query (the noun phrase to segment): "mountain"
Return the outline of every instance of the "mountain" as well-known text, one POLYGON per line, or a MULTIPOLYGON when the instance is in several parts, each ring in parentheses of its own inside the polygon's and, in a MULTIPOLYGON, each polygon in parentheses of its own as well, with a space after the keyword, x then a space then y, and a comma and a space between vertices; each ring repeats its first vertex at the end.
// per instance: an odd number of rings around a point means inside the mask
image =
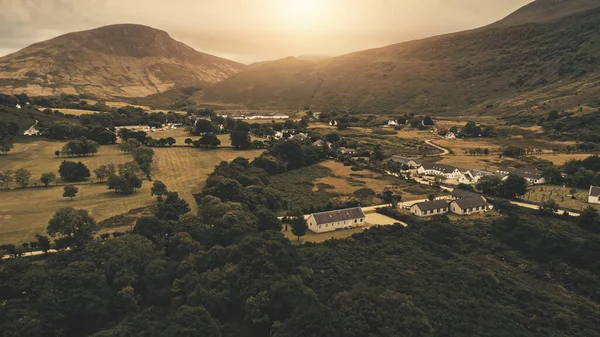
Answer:
POLYGON ((600 9, 594 7, 581 10, 581 5, 590 4, 590 0, 573 0, 566 2, 539 0, 506 19, 505 23, 493 25, 474 30, 434 37, 345 55, 316 62, 288 59, 277 64, 268 63, 240 73, 205 90, 202 99, 213 102, 241 103, 249 107, 273 107, 293 109, 309 105, 314 109, 324 110, 331 109, 367 112, 408 112, 444 114, 496 114, 513 111, 552 101, 564 105, 577 104, 588 97, 597 97, 600 93, 599 49, 600 9), (547 13, 555 13, 557 8, 573 15, 554 16, 552 20, 539 22, 541 17, 547 13), (518 25, 506 24, 519 19, 523 24, 518 25), (522 21, 527 17, 534 21, 522 21), (551 4, 542 7, 538 4, 551 4))
POLYGON ((244 69, 244 65, 197 51, 186 45, 171 38, 168 33, 141 25, 123 24, 103 27, 86 31, 72 33, 32 45, 20 51, 0 58, 0 90, 6 93, 19 93, 24 92, 30 95, 49 95, 61 93, 78 94, 86 94, 102 97, 120 96, 127 97, 139 97, 163 92, 175 86, 198 85, 209 85, 223 80, 244 69))
POLYGON ((499 27, 504 26, 513 26, 531 23, 538 23, 549 22, 591 9, 600 7, 600 1, 596 0, 537 0, 523 7, 502 20, 492 25, 499 27))

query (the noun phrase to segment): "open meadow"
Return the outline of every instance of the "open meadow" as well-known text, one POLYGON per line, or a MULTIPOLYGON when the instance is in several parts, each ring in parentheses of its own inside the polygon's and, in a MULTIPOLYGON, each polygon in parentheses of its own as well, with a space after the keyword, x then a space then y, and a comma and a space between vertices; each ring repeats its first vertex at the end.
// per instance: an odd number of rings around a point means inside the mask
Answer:
MULTIPOLYGON (((32 173, 30 188, 18 189, 13 182, 8 189, 0 189, 0 243, 16 243, 32 239, 35 234, 43 233, 49 219, 59 208, 66 207, 84 208, 99 222, 132 209, 151 205, 155 203, 155 198, 150 195, 150 182, 144 181, 143 186, 136 194, 129 196, 120 196, 108 190, 105 184, 76 183, 80 190, 78 196, 72 201, 62 198, 62 186, 34 187, 36 183, 41 186, 39 179, 42 173, 51 172, 57 173, 62 160, 82 161, 92 172, 98 166, 109 163, 120 164, 132 161, 131 156, 118 150, 116 145, 101 147, 99 152, 94 156, 78 158, 55 158, 54 151, 61 148, 64 142, 41 140, 32 140, 26 143, 15 144, 15 148, 8 156, 0 156, 0 170, 25 168, 32 173)), ((238 151, 230 148, 211 150, 202 150, 190 147, 178 147, 174 148, 155 148, 154 162, 152 168, 154 180, 161 180, 173 191, 177 191, 190 205, 194 214, 198 211, 192 194, 200 191, 207 177, 219 162, 232 160, 238 157, 253 158, 261 154, 263 150, 238 151)))

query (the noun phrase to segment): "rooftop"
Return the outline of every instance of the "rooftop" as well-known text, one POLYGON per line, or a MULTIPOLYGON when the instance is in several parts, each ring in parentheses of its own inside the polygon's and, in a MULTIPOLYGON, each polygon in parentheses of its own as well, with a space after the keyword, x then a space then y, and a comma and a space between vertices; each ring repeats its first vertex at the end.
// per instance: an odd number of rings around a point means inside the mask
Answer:
POLYGON ((482 206, 486 206, 489 204, 480 196, 476 196, 478 197, 473 197, 455 200, 458 206, 462 209, 478 207, 482 206))
POLYGON ((444 200, 436 200, 432 201, 429 201, 415 204, 412 206, 417 206, 421 211, 425 211, 437 209, 446 208, 448 207, 448 203, 444 200))
POLYGON ((434 163, 426 162, 422 162, 422 167, 426 170, 435 170, 439 171, 443 173, 451 173, 458 169, 458 168, 449 165, 434 163))
POLYGON ((325 224, 335 222, 351 220, 357 219, 366 217, 364 213, 360 207, 356 207, 348 209, 337 210, 312 214, 317 224, 325 224))
POLYGON ((480 197, 482 196, 478 193, 473 192, 456 188, 452 192, 452 196, 455 198, 460 199, 469 198, 480 197))
POLYGON ((591 186, 589 195, 595 197, 596 197, 600 196, 600 187, 591 186))

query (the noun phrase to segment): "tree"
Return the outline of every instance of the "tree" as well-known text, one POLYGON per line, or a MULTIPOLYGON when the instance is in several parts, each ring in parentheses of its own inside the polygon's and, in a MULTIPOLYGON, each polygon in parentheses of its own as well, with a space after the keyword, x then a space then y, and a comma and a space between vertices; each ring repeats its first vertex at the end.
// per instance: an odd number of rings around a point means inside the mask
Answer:
POLYGON ((170 220, 177 221, 183 215, 187 213, 191 210, 188 203, 184 200, 180 198, 178 192, 168 192, 164 201, 159 202, 158 209, 156 217, 163 220, 170 220))
POLYGON ((212 133, 216 132, 216 130, 211 121, 209 121, 204 119, 200 119, 198 120, 197 120, 193 130, 192 129, 192 134, 196 136, 203 135, 201 134, 208 133, 212 133))
POLYGON ((172 146, 176 144, 176 139, 172 137, 168 137, 167 136, 166 141, 169 146, 172 146))
POLYGON ((482 177, 479 181, 476 186, 477 190, 481 191, 483 194, 490 195, 497 195, 499 188, 502 184, 501 178, 493 175, 487 175, 489 176, 482 177))
POLYGON ((186 138, 185 141, 185 145, 186 143, 189 147, 193 142, 194 141, 190 138, 186 138))
POLYGON ((14 174, 12 170, 10 169, 6 169, 8 170, 1 171, 0 174, 0 184, 5 186, 6 188, 14 179, 14 174))
POLYGON ((434 201, 436 198, 437 197, 433 194, 429 194, 427 197, 428 200, 430 201, 434 201))
POLYGON ((81 162, 63 161, 59 168, 59 174, 63 180, 63 181, 68 182, 80 182, 85 180, 91 176, 89 169, 81 162))
POLYGON ((99 167, 94 170, 94 174, 96 175, 96 178, 102 182, 106 180, 107 178, 116 173, 116 168, 114 164, 110 163, 108 164, 99 166, 99 167))
POLYGON ((151 189, 151 195, 153 196, 157 196, 159 200, 161 200, 163 196, 167 195, 168 191, 167 186, 162 181, 156 180, 156 182, 155 180, 151 189))
POLYGON ((129 195, 136 192, 136 189, 141 188, 142 182, 137 175, 136 171, 123 168, 119 174, 120 175, 112 175, 108 177, 107 184, 109 189, 123 195, 129 195))
POLYGON ((54 153, 57 158, 59 158, 61 154, 61 151, 60 150, 56 150, 54 153))
POLYGON ((20 186, 24 188, 28 186, 32 175, 29 171, 23 168, 19 168, 15 173, 15 182, 20 186))
POLYGON ((201 147, 215 148, 221 145, 221 142, 217 136, 213 133, 205 133, 201 138, 195 145, 201 147))
POLYGON ((560 168, 559 168, 555 166, 547 166, 542 169, 542 174, 544 178, 545 178, 547 183, 553 184, 557 184, 562 183, 563 179, 560 168))
POLYGON ((557 202, 552 199, 550 199, 542 203, 542 204, 539 210, 541 214, 546 215, 552 215, 556 214, 559 210, 559 206, 557 202))
POLYGON ((51 244, 49 239, 47 236, 43 236, 38 234, 36 234, 37 247, 42 251, 45 253, 46 253, 50 250, 51 246, 51 244))
POLYGON ((500 196, 508 199, 512 199, 516 197, 525 195, 527 191, 527 182, 524 178, 513 175, 510 175, 502 184, 499 189, 500 196))
POLYGON ((0 152, 1 152, 5 155, 6 155, 13 149, 14 145, 12 138, 13 137, 3 137, 5 138, 0 138, 0 152))
POLYGON ((202 336, 221 337, 221 332, 218 322, 214 320, 209 312, 202 306, 198 306, 194 307, 190 306, 180 306, 167 320, 167 325, 163 332, 159 334, 160 336, 171 337, 187 337, 202 336))
POLYGON ((341 140, 341 136, 339 133, 333 132, 335 133, 330 133, 325 136, 326 141, 330 143, 334 143, 340 140, 341 140))
POLYGON ((282 221, 277 218, 276 214, 269 210, 265 208, 261 208, 256 211, 256 215, 258 219, 258 231, 266 231, 271 230, 275 231, 280 232, 282 228, 282 221))
POLYGON ((147 177, 151 177, 150 166, 153 161, 153 157, 155 153, 152 149, 145 147, 139 147, 134 149, 131 153, 135 161, 139 166, 141 170, 145 173, 147 177))
POLYGON ((53 238, 57 238, 56 243, 58 249, 63 249, 67 247, 81 248, 87 243, 92 240, 92 235, 96 227, 96 221, 84 210, 78 210, 71 208, 63 208, 58 210, 49 222, 47 228, 47 233, 53 238))
POLYGON ((298 241, 299 241, 301 237, 305 235, 308 229, 307 223, 302 214, 298 214, 292 218, 291 221, 292 233, 296 236, 298 241))
POLYGON ((249 149, 251 146, 251 139, 249 135, 248 131, 242 130, 233 130, 230 136, 232 146, 237 149, 249 149))
POLYGON ((435 125, 435 123, 431 117, 430 116, 426 116, 423 121, 423 124, 426 126, 431 126, 435 125))
POLYGON ((590 206, 583 210, 583 211, 578 219, 578 223, 580 227, 589 230, 591 230, 595 224, 597 219, 600 217, 598 210, 590 206))
POLYGON ((63 197, 65 198, 67 197, 71 199, 72 201, 79 191, 78 187, 77 187, 74 185, 65 185, 64 188, 63 197))
POLYGON ((81 139, 69 141, 63 146, 62 153, 68 156, 86 156, 97 153, 100 146, 97 142, 89 140, 83 136, 81 139))
POLYGON ((141 146, 141 144, 138 140, 131 138, 119 144, 118 148, 125 153, 130 153, 135 149, 141 146))
POLYGON ((48 187, 50 183, 56 180, 56 174, 52 172, 48 173, 45 173, 41 175, 40 180, 46 187, 48 187))

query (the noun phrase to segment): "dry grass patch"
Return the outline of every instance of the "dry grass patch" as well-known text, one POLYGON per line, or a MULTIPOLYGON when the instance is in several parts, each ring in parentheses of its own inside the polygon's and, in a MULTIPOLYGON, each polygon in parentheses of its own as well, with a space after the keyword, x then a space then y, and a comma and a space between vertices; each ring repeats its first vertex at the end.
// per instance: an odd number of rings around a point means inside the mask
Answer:
POLYGON ((541 155, 536 155, 536 159, 537 158, 550 161, 555 165, 562 165, 571 160, 583 160, 593 155, 591 154, 543 154, 541 155))

